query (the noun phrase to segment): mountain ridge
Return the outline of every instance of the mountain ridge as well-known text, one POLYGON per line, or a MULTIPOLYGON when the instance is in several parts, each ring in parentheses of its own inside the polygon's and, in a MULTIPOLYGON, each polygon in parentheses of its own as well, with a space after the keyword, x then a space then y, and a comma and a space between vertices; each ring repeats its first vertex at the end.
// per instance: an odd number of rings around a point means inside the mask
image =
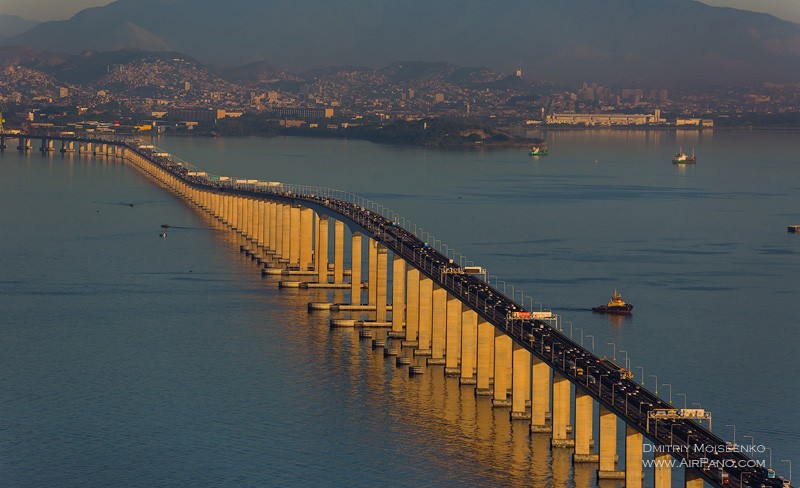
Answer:
POLYGON ((118 0, 106 6, 86 9, 67 21, 47 22, 1 42, 76 53, 86 49, 115 49, 132 47, 150 50, 183 52, 204 62, 231 66, 261 61, 273 66, 302 69, 349 65, 375 67, 406 59, 473 66, 479 64, 506 71, 519 67, 537 78, 565 81, 592 80, 610 82, 623 80, 679 82, 698 84, 719 82, 790 81, 800 79, 800 25, 768 15, 708 5, 692 0, 565 0, 555 3, 544 0, 439 0, 431 3, 424 0, 229 0, 224 10, 213 0, 118 0))

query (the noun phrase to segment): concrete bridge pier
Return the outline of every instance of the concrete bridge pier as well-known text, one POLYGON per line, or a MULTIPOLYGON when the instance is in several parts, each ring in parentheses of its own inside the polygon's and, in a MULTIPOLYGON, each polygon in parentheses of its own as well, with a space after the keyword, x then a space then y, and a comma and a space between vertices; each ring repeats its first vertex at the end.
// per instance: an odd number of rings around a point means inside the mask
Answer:
POLYGON ((301 207, 297 205, 292 205, 290 208, 290 217, 289 254, 289 268, 295 267, 299 269, 300 265, 300 260, 301 228, 302 224, 301 220, 301 207))
POLYGON ((547 415, 550 410, 551 368, 545 363, 532 355, 532 374, 531 419, 530 432, 535 433, 552 432, 552 426, 547 424, 547 415))
POLYGON ((334 276, 333 281, 337 284, 344 283, 344 238, 345 234, 344 229, 344 223, 339 220, 334 220, 334 276))
POLYGON ((654 456, 655 463, 654 468, 654 488, 671 488, 672 484, 672 469, 669 464, 671 460, 671 454, 667 452, 656 452, 654 456))
MULTIPOLYGON (((290 263, 290 247, 291 239, 292 217, 292 208, 290 204, 281 204, 281 217, 278 219, 282 219, 281 234, 281 253, 279 262, 286 263, 290 263)), ((298 227, 296 223, 294 227, 298 227)))
POLYGON ((625 484, 626 488, 641 488, 643 485, 643 435, 638 431, 629 425, 626 425, 625 471, 625 484))
POLYGON ((252 205, 252 199, 244 196, 239 197, 240 206, 239 233, 247 240, 251 240, 251 233, 252 205))
POLYGON ((617 416, 612 412, 601 406, 599 408, 599 468, 597 472, 597 476, 598 480, 607 479, 625 479, 625 472, 617 469, 617 416))
POLYGON ((378 243, 377 247, 376 292, 376 319, 377 325, 384 326, 390 325, 387 321, 387 295, 388 273, 388 249, 382 244, 378 243))
POLYGON ((352 270, 351 275, 351 295, 350 304, 360 306, 361 304, 362 270, 362 234, 357 232, 352 234, 351 241, 351 266, 352 270))
POLYGON ((262 253, 266 256, 271 256, 272 252, 269 246, 270 216, 270 208, 269 201, 265 200, 259 200, 258 205, 259 218, 258 231, 259 234, 258 243, 262 253))
POLYGON ((259 223, 258 200, 254 198, 249 198, 246 200, 247 206, 247 215, 248 217, 245 223, 245 234, 247 238, 254 246, 254 251, 258 250, 258 227, 259 223))
POLYGON ((49 152, 54 151, 54 142, 52 139, 42 138, 41 141, 40 151, 44 153, 45 152, 49 152))
POLYGON ((75 152, 75 143, 74 141, 70 141, 62 140, 61 143, 61 147, 60 152, 62 153, 71 152, 75 152))
POLYGON ((462 322, 464 307, 461 301, 448 293, 447 298, 446 346, 445 359, 445 367, 444 374, 447 376, 459 376, 461 372, 460 369, 462 344, 461 346, 462 326, 462 322))
POLYGON ((478 396, 486 396, 493 395, 491 380, 494 362, 494 326, 489 322, 479 318, 477 326, 477 358, 476 385, 475 394, 478 396))
POLYGON ((434 283, 432 285, 432 294, 431 309, 432 313, 431 330, 431 352, 430 356, 427 360, 427 364, 432 365, 444 365, 445 361, 447 329, 449 325, 447 322, 447 290, 434 283))
POLYGON ((233 228, 238 233, 242 235, 244 234, 245 216, 246 207, 245 202, 246 202, 246 198, 242 196, 236 196, 235 198, 234 215, 233 228))
POLYGON ((405 339, 402 343, 402 347, 419 347, 419 312, 420 290, 420 271, 412 266, 408 266, 406 277, 406 330, 405 339))
POLYGON ((512 343, 512 399, 510 416, 511 420, 531 420, 531 414, 526 409, 526 405, 527 401, 530 396, 531 376, 531 358, 532 354, 516 342, 512 343))
POLYGON ((320 215, 318 221, 317 227, 316 242, 315 261, 314 265, 317 273, 317 282, 321 284, 328 284, 328 258, 329 240, 328 236, 329 228, 329 219, 327 215, 320 215))
POLYGON ((460 374, 459 381, 460 385, 476 385, 477 381, 475 374, 475 370, 477 362, 477 337, 478 315, 474 310, 465 307, 462 313, 461 330, 461 351, 460 374))
POLYGON ((257 240, 258 245, 260 246, 263 252, 268 253, 269 249, 269 205, 267 201, 263 200, 258 200, 257 205, 258 209, 257 240))
POLYGON ((0 136, 0 152, 2 152, 7 148, 5 136, 0 136))
POLYGON ((368 284, 367 298, 367 303, 369 307, 375 307, 377 303, 378 280, 377 275, 378 247, 378 243, 375 239, 368 238, 367 244, 368 250, 367 280, 368 284))
POLYGON ((501 330, 494 328, 494 346, 493 399, 492 403, 493 407, 510 407, 511 403, 508 399, 508 391, 511 386, 512 344, 513 340, 501 330))
POLYGON ((301 272, 305 272, 314 271, 312 264, 314 246, 313 242, 314 238, 314 228, 315 212, 309 208, 301 207, 300 212, 300 225, 298 265, 301 272))
POLYGON ((418 345, 413 354, 416 356, 431 356, 431 344, 432 324, 433 314, 432 310, 433 300, 433 281, 426 276, 420 274, 419 285, 419 312, 418 321, 419 319, 418 345))
POLYGON ((593 410, 594 403, 592 398, 588 393, 576 388, 575 395, 575 427, 574 431, 575 445, 575 450, 573 456, 573 463, 599 463, 599 458, 598 454, 592 452, 593 410))
MULTIPOLYGON (((406 273, 407 273, 405 260, 401 257, 393 254, 392 285, 392 327, 388 334, 389 337, 402 339, 406 337, 405 331, 406 299, 406 273)), ((337 271, 334 268, 334 280, 337 271)))
POLYGON ((278 260, 283 256, 283 227, 284 229, 283 217, 284 213, 282 204, 275 202, 271 211, 274 215, 271 232, 271 241, 270 246, 274 253, 273 259, 278 260))
POLYGON ((279 256, 280 252, 278 246, 279 235, 281 234, 281 223, 279 220, 282 215, 279 204, 274 201, 268 202, 269 212, 269 235, 268 248, 273 252, 275 256, 279 256))
POLYGON ((220 210, 220 222, 224 224, 224 225, 228 225, 229 212, 230 204, 230 196, 225 194, 219 194, 220 202, 219 206, 220 210))
POLYGON ((31 140, 28 138, 24 137, 20 137, 18 140, 18 144, 17 149, 21 152, 29 151, 31 148, 31 140))
POLYGON ((685 488, 702 488, 704 484, 703 478, 700 475, 695 469, 685 468, 685 488))
POLYGON ((552 424, 553 430, 551 443, 552 447, 574 447, 574 439, 569 438, 569 426, 571 414, 571 392, 572 384, 568 379, 560 374, 553 371, 552 402, 552 424))

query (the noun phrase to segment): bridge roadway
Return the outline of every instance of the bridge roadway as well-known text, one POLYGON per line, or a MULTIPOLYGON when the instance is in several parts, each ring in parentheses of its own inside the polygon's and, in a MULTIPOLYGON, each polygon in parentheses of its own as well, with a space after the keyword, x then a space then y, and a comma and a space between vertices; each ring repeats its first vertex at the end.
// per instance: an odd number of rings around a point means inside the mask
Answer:
POLYGON ((768 469, 759 467, 744 453, 731 450, 725 441, 694 421, 686 419, 648 421, 647 411, 659 409, 675 409, 672 405, 621 373, 619 366, 594 354, 543 321, 535 319, 507 319, 514 312, 524 311, 523 307, 475 275, 459 273, 464 270, 453 261, 389 219, 354 203, 334 197, 335 190, 307 186, 281 185, 277 187, 251 188, 228 181, 210 181, 203 177, 188 176, 188 169, 166 158, 160 157, 134 143, 99 139, 73 138, 74 141, 121 145, 156 164, 195 188, 304 205, 348 221, 401 257, 510 337, 518 344, 573 383, 575 387, 588 394, 602 406, 615 414, 654 443, 656 447, 684 461, 707 481, 716 486, 723 486, 716 475, 719 467, 729 474, 729 486, 752 486, 783 487, 782 480, 768 477, 768 469))

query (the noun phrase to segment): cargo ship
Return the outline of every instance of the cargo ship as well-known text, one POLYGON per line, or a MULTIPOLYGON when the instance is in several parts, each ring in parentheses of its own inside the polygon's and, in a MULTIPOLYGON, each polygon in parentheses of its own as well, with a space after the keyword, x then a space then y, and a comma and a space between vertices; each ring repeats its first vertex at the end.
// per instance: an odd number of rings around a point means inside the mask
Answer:
POLYGON ((678 153, 673 156, 672 163, 675 164, 691 164, 696 163, 696 157, 693 149, 691 157, 682 152, 682 147, 678 153))
POLYGON ((632 312, 633 305, 624 302, 621 296, 614 290, 611 301, 608 302, 607 305, 603 305, 592 308, 592 311, 598 313, 603 313, 621 315, 630 315, 632 312))

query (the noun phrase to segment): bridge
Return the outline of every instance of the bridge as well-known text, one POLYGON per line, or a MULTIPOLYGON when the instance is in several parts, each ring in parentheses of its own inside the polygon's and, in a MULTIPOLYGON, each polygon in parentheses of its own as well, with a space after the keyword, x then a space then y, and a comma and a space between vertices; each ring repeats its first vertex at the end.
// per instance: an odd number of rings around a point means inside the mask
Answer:
MULTIPOLYGON (((383 351, 388 358, 400 354, 396 342, 430 364, 444 365, 444 375, 457 377, 461 385, 474 388, 475 394, 491 396, 494 408, 508 408, 511 422, 529 422, 531 432, 549 435, 552 448, 573 450, 573 462, 596 464, 598 479, 621 479, 627 487, 641 487, 644 479, 644 438, 654 445, 653 479, 655 488, 671 487, 673 466, 683 468, 686 488, 700 488, 705 481, 715 486, 790 487, 789 483, 747 455, 746 447, 728 442, 711 432, 711 418, 693 410, 678 409, 635 381, 627 369, 596 355, 561 332, 548 313, 525 307, 487 282, 484 270, 443 253, 401 225, 407 221, 355 194, 333 189, 211 175, 151 145, 136 141, 60 135, 0 134, 0 150, 16 139, 18 151, 30 150, 36 140, 44 152, 58 149, 120 158, 127 164, 242 235, 249 244, 241 249, 264 265, 262 274, 282 275, 282 287, 350 289, 350 303, 309 303, 309 313, 321 310, 367 312, 372 320, 330 318, 331 327, 384 328, 393 344, 383 351), (345 225, 350 229, 351 270, 345 270, 345 225), (617 452, 618 418, 624 422, 624 452, 617 452), (599 406, 599 440, 593 441, 595 401, 599 406), (364 267, 362 250, 365 238, 368 258, 364 267), (392 288, 392 304, 386 303, 389 282, 392 288), (362 304, 362 288, 366 288, 367 302, 362 304), (707 419, 707 426, 698 422, 697 416, 707 419), (368 281, 361 282, 365 266, 368 281), (389 277, 389 252, 392 265, 389 277)), ((409 366, 409 374, 424 374, 424 368, 409 366)))

